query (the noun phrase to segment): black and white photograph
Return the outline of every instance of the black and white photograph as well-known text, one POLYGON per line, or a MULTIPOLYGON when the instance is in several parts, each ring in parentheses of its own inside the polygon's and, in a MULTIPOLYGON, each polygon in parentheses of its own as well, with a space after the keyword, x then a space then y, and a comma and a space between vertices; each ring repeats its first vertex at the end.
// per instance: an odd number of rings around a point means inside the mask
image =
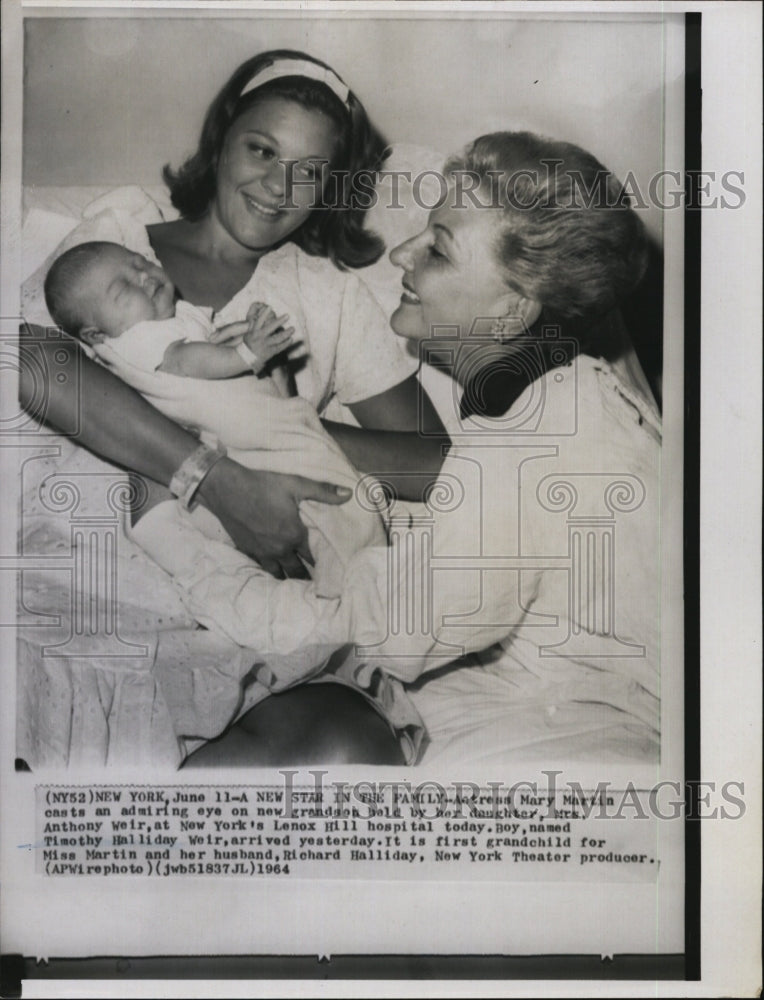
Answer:
MULTIPOLYGON (((748 255, 738 282, 761 253, 749 221, 760 201, 760 160, 707 156, 714 141, 711 12, 672 4, 318 4, 16 4, 4 15, 2 553, 4 962, 34 991, 68 976, 112 980, 117 961, 162 979, 215 979, 201 959, 228 956, 222 979, 569 979, 626 980, 701 984, 701 844, 748 858, 761 794, 748 742, 721 758, 710 698, 736 661, 741 667, 716 703, 747 714, 741 741, 761 732, 751 654, 757 633, 757 488, 741 483, 722 530, 708 522, 730 476, 700 453, 721 431, 709 428, 705 391, 721 344, 708 258, 714 226, 748 255), (705 587, 734 543, 752 551, 714 609, 705 587), (719 627, 744 601, 753 612, 719 655, 719 627)), ((755 898, 735 977, 715 981, 755 995, 755 898)), ((716 35, 762 27, 747 5, 732 4, 716 35)), ((757 322, 757 293, 743 287, 734 305, 748 315, 743 354, 757 322)), ((746 366, 722 353, 714 368, 724 386, 761 354, 755 343, 746 366)), ((730 415, 743 426, 756 419, 753 382, 730 415)), ((746 48, 741 81, 757 66, 746 48)))

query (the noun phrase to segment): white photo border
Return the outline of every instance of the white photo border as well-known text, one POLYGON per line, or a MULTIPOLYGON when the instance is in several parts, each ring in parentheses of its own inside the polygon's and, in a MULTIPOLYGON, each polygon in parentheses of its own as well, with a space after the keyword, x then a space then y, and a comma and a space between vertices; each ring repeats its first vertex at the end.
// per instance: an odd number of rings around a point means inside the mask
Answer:
MULTIPOLYGON (((701 540, 701 754, 699 775, 707 780, 745 779, 747 791, 746 822, 702 824, 701 979, 694 983, 661 983, 663 996, 714 996, 717 990, 754 996, 758 959, 759 924, 761 773, 759 758, 761 728, 760 629, 760 579, 758 554, 761 450, 758 438, 761 358, 760 330, 761 186, 760 120, 761 20, 750 13, 752 5, 736 3, 617 4, 619 11, 698 11, 702 14, 703 128, 703 168, 723 170, 745 165, 747 202, 738 213, 704 212, 701 287, 701 540), (728 350, 732 330, 743 338, 740 351, 728 350), (737 488, 731 505, 729 483, 737 488), (741 129, 742 115, 750 125, 741 129)), ((20 43, 21 7, 10 2, 4 12, 3 176, 13 177, 20 163, 21 105, 11 92, 20 85, 20 67, 12 58, 20 43)), ((512 986, 480 983, 483 995, 589 995, 593 984, 512 982, 512 986)), ((546 15, 608 13, 609 3, 511 4, 511 10, 543 10, 546 15)), ((333 983, 332 995, 400 995, 400 983, 333 983)), ((5 697, 2 710, 4 756, 0 777, 5 803, 8 808, 7 748, 13 741, 13 699, 5 697)), ((4 239, 20 229, 18 200, 8 182, 3 187, 4 239)), ((596 981, 598 995, 654 995, 649 984, 596 981)), ((162 995, 221 995, 207 981, 177 985, 161 982, 162 995)), ((58 4, 56 14, 106 10, 116 14, 121 4, 83 4, 58 4)), ((464 992, 458 985, 431 981, 419 988, 442 995, 464 992)), ((24 995, 63 995, 47 991, 45 980, 25 980, 24 995)), ((14 258, 4 254, 3 297, 14 281, 14 258)), ((227 982, 219 988, 229 995, 247 995, 253 984, 227 982)), ((131 982, 131 996, 154 995, 158 984, 131 982)), ((177 3, 166 10, 178 18, 196 7, 177 3)), ((106 996, 110 987, 88 982, 88 995, 106 996)), ((475 4, 471 9, 488 15, 506 5, 475 4)), ((284 982, 259 980, 258 990, 284 989, 284 982)), ((4 543, 15 523, 14 517, 3 516, 4 543)), ((3 832, 3 868, 8 864, 8 828, 3 832)), ((389 6, 363 3, 354 7, 372 13, 389 6)), ((43 5, 29 2, 22 13, 35 16, 43 5)), ((261 6, 270 12, 288 7, 297 13, 303 5, 261 6)), ((241 5, 216 4, 217 11, 242 10, 241 5)), ((3 663, 13 662, 4 634, 3 663)), ((338 906, 348 894, 337 888, 338 906)))

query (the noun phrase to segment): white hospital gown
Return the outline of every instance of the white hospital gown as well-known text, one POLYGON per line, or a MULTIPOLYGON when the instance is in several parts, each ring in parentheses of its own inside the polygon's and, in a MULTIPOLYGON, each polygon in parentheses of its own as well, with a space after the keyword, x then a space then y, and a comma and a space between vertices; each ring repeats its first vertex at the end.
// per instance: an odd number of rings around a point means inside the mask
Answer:
POLYGON ((174 576, 190 613, 244 646, 254 631, 261 642, 261 607, 268 604, 271 630, 266 647, 286 656, 286 669, 305 669, 306 660, 347 642, 355 642, 358 681, 379 670, 401 682, 400 696, 412 699, 433 741, 428 760, 490 759, 496 749, 552 744, 564 737, 595 746, 611 732, 640 744, 641 754, 655 749, 660 711, 659 421, 653 405, 638 394, 604 360, 581 356, 570 365, 552 370, 532 384, 501 419, 465 419, 442 470, 427 511, 391 518, 392 547, 369 547, 353 557, 340 599, 320 600, 302 580, 280 585, 238 552, 221 546, 216 554, 201 550, 187 532, 152 531, 152 511, 139 526, 143 544, 174 576))

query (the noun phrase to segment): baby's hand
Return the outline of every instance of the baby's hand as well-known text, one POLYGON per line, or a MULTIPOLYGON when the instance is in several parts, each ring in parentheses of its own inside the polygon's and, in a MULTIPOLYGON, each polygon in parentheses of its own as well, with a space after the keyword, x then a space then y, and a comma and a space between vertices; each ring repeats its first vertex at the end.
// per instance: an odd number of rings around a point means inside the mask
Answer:
POLYGON ((243 340, 245 344, 260 362, 264 363, 290 346, 294 332, 294 328, 290 326, 285 326, 289 319, 288 315, 276 316, 271 308, 260 303, 254 303, 250 308, 247 315, 249 329, 244 333, 243 340))

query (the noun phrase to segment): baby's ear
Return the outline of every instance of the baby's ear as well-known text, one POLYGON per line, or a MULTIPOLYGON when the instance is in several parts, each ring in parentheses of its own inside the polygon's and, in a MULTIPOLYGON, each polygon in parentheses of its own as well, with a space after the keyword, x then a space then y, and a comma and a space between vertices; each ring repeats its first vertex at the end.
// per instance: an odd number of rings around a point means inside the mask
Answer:
POLYGON ((90 346, 105 341, 105 335, 97 327, 89 326, 82 329, 79 334, 79 339, 90 346))

